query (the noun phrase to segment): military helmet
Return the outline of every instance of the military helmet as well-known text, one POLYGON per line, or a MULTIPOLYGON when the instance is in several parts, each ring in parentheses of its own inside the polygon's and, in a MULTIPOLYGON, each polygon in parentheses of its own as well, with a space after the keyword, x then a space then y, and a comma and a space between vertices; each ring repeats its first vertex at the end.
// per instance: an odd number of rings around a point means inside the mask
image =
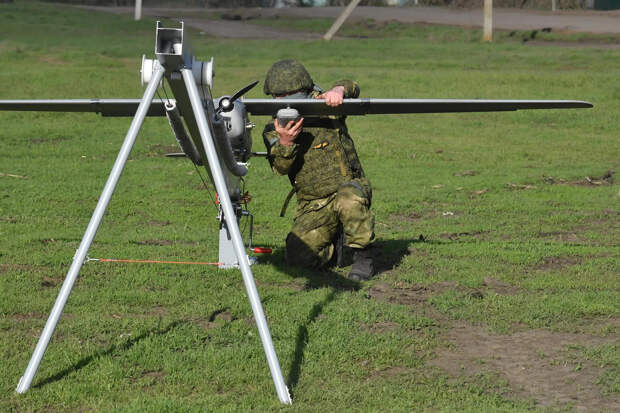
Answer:
POLYGON ((267 73, 264 84, 264 93, 270 95, 284 95, 303 90, 312 90, 314 85, 313 81, 304 66, 295 60, 291 59, 287 59, 274 63, 267 73))

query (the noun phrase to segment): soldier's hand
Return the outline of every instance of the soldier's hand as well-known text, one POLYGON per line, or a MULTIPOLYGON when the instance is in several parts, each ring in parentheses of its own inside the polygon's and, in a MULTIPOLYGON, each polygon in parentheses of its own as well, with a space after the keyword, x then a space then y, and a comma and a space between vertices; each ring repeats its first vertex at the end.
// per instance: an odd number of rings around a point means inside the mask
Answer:
POLYGON ((343 102, 345 91, 344 86, 336 86, 328 91, 316 97, 319 99, 324 99, 327 105, 334 107, 341 105, 343 102))
POLYGON ((279 124, 276 117, 274 120, 275 131, 279 134, 280 139, 280 143, 284 146, 290 146, 302 130, 303 117, 296 122, 293 120, 289 121, 287 125, 283 127, 279 124))

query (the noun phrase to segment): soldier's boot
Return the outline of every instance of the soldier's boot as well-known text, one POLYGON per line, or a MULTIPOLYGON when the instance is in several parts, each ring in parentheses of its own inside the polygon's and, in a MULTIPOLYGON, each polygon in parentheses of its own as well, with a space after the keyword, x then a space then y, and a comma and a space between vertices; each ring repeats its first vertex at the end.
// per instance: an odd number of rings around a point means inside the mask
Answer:
POLYGON ((366 281, 370 279, 375 273, 373 257, 372 255, 371 246, 367 246, 366 248, 360 249, 354 249, 354 253, 353 262, 352 268, 348 276, 348 278, 354 281, 366 281))
POLYGON ((336 257, 335 260, 335 265, 339 268, 344 268, 344 250, 345 236, 344 231, 341 225, 340 225, 338 230, 336 236, 334 243, 334 253, 336 257))
POLYGON ((333 267, 344 268, 344 253, 345 235, 343 229, 341 225, 339 225, 337 231, 332 240, 332 243, 334 247, 333 253, 329 261, 326 265, 326 267, 333 267))

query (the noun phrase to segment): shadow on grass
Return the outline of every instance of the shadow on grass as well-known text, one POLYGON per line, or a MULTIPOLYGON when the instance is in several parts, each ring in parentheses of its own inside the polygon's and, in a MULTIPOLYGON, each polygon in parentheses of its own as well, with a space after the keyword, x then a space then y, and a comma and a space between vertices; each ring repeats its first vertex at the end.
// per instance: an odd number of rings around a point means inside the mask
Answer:
MULTIPOLYGON (((272 254, 259 257, 262 264, 271 265, 281 272, 287 274, 293 278, 306 278, 306 283, 303 290, 309 290, 329 287, 341 291, 355 291, 361 289, 361 284, 348 278, 333 267, 329 268, 311 269, 287 265, 284 256, 284 249, 277 246, 269 246, 277 250, 272 254)), ((410 254, 410 248, 412 244, 427 243, 443 243, 439 241, 432 241, 417 238, 410 239, 378 240, 374 245, 375 277, 398 266, 404 257, 410 254)), ((344 267, 350 266, 352 262, 352 249, 345 247, 344 256, 344 267)))
POLYGON ((32 387, 39 388, 43 386, 57 381, 74 372, 78 371, 92 362, 99 358, 110 355, 118 351, 124 351, 128 350, 133 346, 142 340, 150 336, 157 335, 164 335, 185 321, 174 321, 164 328, 160 328, 147 331, 140 335, 130 339, 121 344, 115 344, 104 350, 102 350, 83 358, 73 365, 41 381, 32 387))
POLYGON ((308 326, 315 321, 318 316, 322 313, 324 307, 335 299, 338 290, 333 289, 332 288, 328 295, 324 299, 313 306, 310 312, 305 324, 299 325, 296 340, 296 344, 294 356, 288 376, 288 386, 291 393, 291 397, 293 397, 293 389, 297 386, 301 372, 301 367, 304 357, 305 349, 307 345, 309 337, 308 332, 308 326))
MULTIPOLYGON (((164 335, 166 334, 178 326, 186 322, 185 320, 178 320, 168 324, 166 327, 149 330, 140 335, 130 339, 121 344, 115 344, 110 346, 106 349, 102 350, 83 358, 73 365, 41 381, 32 387, 39 388, 43 386, 57 381, 74 372, 78 371, 92 362, 99 358, 113 354, 119 351, 126 351, 147 337, 164 335)), ((225 309, 217 309, 208 317, 209 321, 213 321, 220 314, 227 310, 225 309)))
MULTIPOLYGON (((309 341, 308 327, 323 313, 326 306, 335 300, 339 294, 349 291, 356 291, 363 287, 361 283, 350 280, 341 274, 329 268, 316 270, 290 266, 286 265, 283 249, 279 249, 275 254, 265 257, 264 260, 278 269, 294 278, 303 277, 307 280, 303 290, 308 290, 324 288, 330 288, 329 293, 321 300, 313 305, 305 321, 298 326, 293 360, 288 375, 288 386, 292 396, 299 381, 306 348, 309 341)), ((377 275, 392 269, 400 263, 404 256, 409 255, 410 244, 424 242, 424 239, 406 239, 402 240, 382 240, 375 243, 374 256, 377 275)), ((351 265, 351 250, 345 252, 345 265, 351 265)))

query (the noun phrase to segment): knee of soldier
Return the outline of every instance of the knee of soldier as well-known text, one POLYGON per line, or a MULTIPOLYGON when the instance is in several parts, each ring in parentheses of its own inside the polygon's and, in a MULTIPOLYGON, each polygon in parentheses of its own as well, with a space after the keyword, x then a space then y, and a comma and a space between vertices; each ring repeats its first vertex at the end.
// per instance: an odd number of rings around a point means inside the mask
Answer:
POLYGON ((286 239, 286 245, 285 258, 288 265, 299 266, 309 268, 318 268, 325 264, 324 250, 320 246, 312 245, 308 240, 304 240, 297 235, 291 232, 288 235, 286 239))
POLYGON ((368 209, 370 205, 369 198, 365 197, 363 191, 355 186, 351 185, 345 185, 340 187, 337 194, 336 201, 337 209, 342 212, 360 209, 368 209))

